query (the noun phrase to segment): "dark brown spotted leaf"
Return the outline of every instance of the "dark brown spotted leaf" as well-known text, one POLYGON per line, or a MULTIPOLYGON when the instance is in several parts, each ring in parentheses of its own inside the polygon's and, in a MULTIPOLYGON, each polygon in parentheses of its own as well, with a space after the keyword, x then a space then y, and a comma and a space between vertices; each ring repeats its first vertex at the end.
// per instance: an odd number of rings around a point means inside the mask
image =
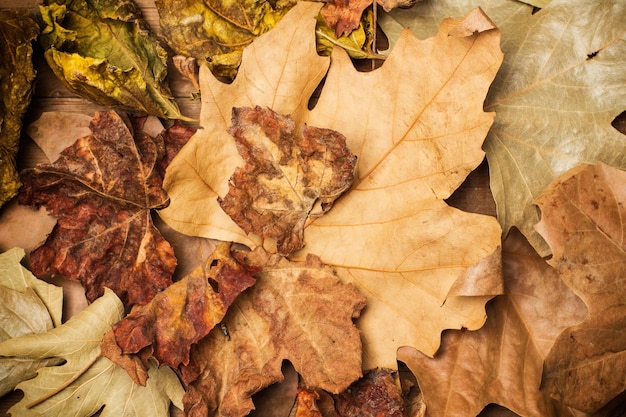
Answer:
POLYGON ((141 131, 133 131, 125 120, 114 111, 97 113, 91 123, 91 135, 78 139, 73 145, 65 149, 57 161, 23 171, 21 176, 24 186, 19 197, 20 204, 45 206, 50 213, 58 218, 57 224, 45 242, 31 253, 31 264, 35 275, 58 274, 80 281, 85 288, 87 298, 92 301, 102 294, 105 287, 109 287, 127 304, 145 304, 159 291, 171 284, 171 279, 176 263, 172 249, 152 223, 151 210, 168 205, 168 196, 161 187, 162 177, 156 168, 165 153, 165 147, 161 139, 155 139, 141 131))
POLYGON ((369 371, 361 378, 340 394, 334 396, 335 403, 335 407, 338 417, 376 417, 380 416, 391 417, 403 417, 404 401, 401 395, 400 388, 395 382, 394 371, 384 368, 377 368, 369 371))
POLYGON ((253 108, 234 108, 232 125, 228 131, 235 137, 238 150, 246 162, 245 166, 236 170, 230 180, 229 193, 219 201, 222 208, 244 231, 268 238, 275 238, 279 254, 287 255, 303 247, 304 228, 308 217, 318 216, 330 209, 333 202, 353 183, 357 157, 347 149, 345 137, 336 131, 303 125, 297 133, 296 123, 291 117, 279 115, 270 109, 257 106, 253 108))

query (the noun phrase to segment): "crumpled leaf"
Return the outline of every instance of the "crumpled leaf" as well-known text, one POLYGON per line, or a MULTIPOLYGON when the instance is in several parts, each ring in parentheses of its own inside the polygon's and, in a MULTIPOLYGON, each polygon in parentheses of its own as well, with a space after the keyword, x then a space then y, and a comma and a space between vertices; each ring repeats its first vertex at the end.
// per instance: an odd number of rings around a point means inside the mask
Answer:
POLYGON ((532 200, 556 178, 580 163, 592 164, 599 162, 626 169, 626 137, 612 126, 612 121, 625 110, 626 94, 626 74, 616 69, 626 65, 626 3, 619 0, 603 1, 552 0, 546 7, 534 14, 531 6, 515 1, 439 0, 418 5, 405 13, 391 12, 402 23, 411 22, 411 29, 422 34, 434 31, 439 20, 447 16, 461 16, 477 5, 483 6, 502 32, 502 49, 506 57, 485 101, 485 111, 496 111, 496 118, 484 145, 489 163, 491 187, 504 234, 513 226, 521 230, 541 255, 548 255, 549 249, 534 227, 540 218, 532 200))
POLYGON ((296 403, 294 404, 295 414, 292 408, 292 411, 289 416, 298 417, 322 417, 322 414, 316 405, 316 401, 320 398, 319 394, 315 391, 302 388, 298 388, 296 399, 296 403))
POLYGON ((394 371, 384 368, 376 368, 366 372, 364 376, 350 386, 348 389, 341 393, 333 396, 337 417, 377 417, 381 416, 390 417, 404 417, 404 402, 399 388, 394 379, 394 371))
POLYGON ((246 166, 237 169, 231 178, 229 192, 225 197, 218 200, 222 209, 247 233, 254 233, 264 238, 275 238, 279 254, 287 255, 304 246, 304 229, 306 221, 314 216, 319 216, 330 209, 334 201, 353 184, 356 158, 347 147, 345 138, 340 132, 303 125, 297 133, 295 123, 289 116, 278 115, 270 109, 258 107, 252 108, 233 108, 232 126, 227 130, 235 139, 239 152, 246 162, 246 166), (312 211, 317 207, 317 213, 312 211))
POLYGON ((87 298, 92 301, 102 294, 104 286, 112 288, 126 304, 146 303, 159 291, 171 284, 171 279, 176 263, 172 249, 154 226, 151 219, 151 209, 164 207, 168 202, 167 194, 161 187, 162 178, 155 166, 165 153, 163 143, 140 131, 133 132, 117 113, 111 111, 97 113, 91 124, 92 135, 78 139, 73 146, 66 149, 55 163, 39 165, 22 173, 24 185, 19 197, 20 203, 38 206, 45 205, 49 212, 58 218, 57 224, 46 241, 31 253, 30 261, 34 273, 41 276, 47 273, 58 274, 80 281, 85 288, 87 298))
POLYGON ((540 391, 544 360, 557 337, 565 329, 582 321, 587 311, 581 299, 561 281, 559 274, 540 257, 521 234, 514 229, 505 240, 503 250, 503 270, 505 281, 505 295, 498 296, 487 305, 488 320, 482 328, 476 331, 451 331, 444 333, 441 348, 433 359, 411 348, 400 348, 398 358, 406 364, 416 376, 421 389, 429 416, 473 417, 479 414, 484 407, 491 403, 499 404, 522 416, 535 417, 553 417, 580 416, 540 391))
MULTIPOLYGON (((420 42, 406 32, 383 66, 374 72, 357 73, 345 52, 336 50, 318 103, 311 112, 307 107, 310 94, 326 74, 328 59, 317 55, 311 34, 318 5, 303 2, 292 9, 275 29, 262 36, 245 50, 238 76, 230 85, 217 81, 205 67, 200 73, 202 92, 201 129, 194 135, 168 168, 163 184, 171 199, 171 205, 158 213, 169 225, 183 233, 236 242, 255 247, 264 243, 258 236, 245 234, 218 206, 217 197, 228 193, 228 179, 243 162, 227 129, 233 106, 268 106, 277 113, 291 115, 297 126, 304 123, 341 132, 347 139, 348 146, 357 156, 357 183, 333 205, 333 209, 306 227, 304 252, 294 254, 293 260, 304 260, 306 253, 319 254, 323 262, 334 266, 343 281, 353 283, 365 294, 370 294, 368 308, 359 322, 365 341, 365 367, 396 367, 395 350, 402 345, 412 345, 431 355, 436 351, 444 328, 479 328, 485 321, 484 303, 502 291, 499 260, 500 228, 495 219, 454 209, 443 202, 484 158, 481 143, 495 115, 482 112, 482 101, 501 59, 498 31, 494 29, 468 36, 448 36, 459 28, 473 29, 461 20, 445 20, 438 37, 420 42)), ((484 22, 477 9, 470 22, 484 22)))
POLYGON ((174 372, 166 367, 151 366, 149 382, 146 387, 136 385, 122 368, 118 367, 100 354, 100 340, 123 315, 124 311, 123 305, 113 292, 107 289, 104 295, 66 323, 44 334, 27 335, 0 343, 0 356, 38 358, 64 358, 63 365, 40 369, 36 378, 20 383, 17 388, 24 392, 24 397, 8 411, 13 415, 26 416, 68 416, 91 416, 102 408, 101 416, 150 416, 165 415, 171 403, 180 408, 183 389, 174 372))
POLYGON ((233 416, 245 416, 253 407, 251 396, 268 385, 282 380, 281 365, 284 359, 290 361, 303 379, 306 386, 316 387, 337 393, 341 391, 361 375, 361 343, 358 331, 352 321, 365 305, 365 299, 353 286, 341 284, 331 268, 320 263, 319 259, 312 256, 304 263, 292 263, 278 255, 270 255, 260 248, 244 255, 249 264, 265 268, 256 275, 257 283, 238 297, 230 308, 223 322, 229 335, 225 335, 218 327, 192 348, 192 359, 189 367, 182 370, 186 380, 191 382, 184 397, 185 411, 188 416, 222 415, 233 416))
POLYGON ((160 45, 141 15, 141 11, 132 0, 99 0, 95 2, 83 0, 48 0, 39 8, 44 25, 39 39, 45 50, 46 61, 57 76, 72 92, 106 106, 111 106, 128 111, 151 114, 159 117, 173 119, 188 119, 181 114, 167 83, 167 52, 160 45))
POLYGON ((23 118, 29 106, 34 85, 35 73, 32 61, 32 41, 36 39, 39 33, 39 26, 30 10, 23 9, 13 10, 3 8, 0 12, 0 207, 16 195, 21 184, 16 166, 16 157, 19 147, 23 118))
POLYGON ((556 341, 545 362, 543 389, 556 399, 577 409, 590 413, 595 412, 624 390, 626 378, 626 240, 626 172, 603 164, 590 166, 582 165, 569 171, 551 184, 536 200, 541 210, 542 221, 537 225, 537 229, 550 245, 553 255, 549 262, 556 268, 562 280, 580 296, 588 307, 590 313, 583 322, 564 331, 556 341))
MULTIPOLYGON (((275 27, 287 12, 296 4, 298 0, 247 0, 235 2, 220 0, 155 0, 164 37, 172 49, 179 55, 196 58, 197 63, 207 65, 216 76, 234 78, 241 61, 243 49, 250 44, 259 36, 275 27)), ((328 51, 332 49, 332 45, 338 45, 345 48, 355 58, 373 57, 369 50, 375 28, 368 26, 366 17, 352 33, 340 37, 334 36, 334 31, 323 21, 319 22, 316 31, 321 50, 328 51)))
MULTIPOLYGON (((197 342, 209 333, 223 318, 227 310, 240 292, 253 285, 255 281, 253 274, 258 270, 239 263, 230 256, 230 244, 221 243, 203 265, 181 280, 173 284, 158 294, 146 305, 136 308, 126 317, 114 325, 109 335, 122 355, 139 354, 143 361, 143 368, 138 371, 144 375, 134 382, 144 385, 148 369, 147 359, 156 359, 157 363, 167 365, 175 369, 181 365, 188 365, 191 345, 197 342)), ((117 353, 110 354, 103 346, 103 354, 116 362, 117 353)), ((130 376, 135 375, 134 365, 130 376)))
MULTIPOLYGON (((37 279, 19 263, 26 253, 20 248, 14 248, 0 254, 0 342, 27 334, 36 333, 44 333, 55 326, 61 324, 63 289, 37 279)), ((8 358, 0 358, 0 397, 12 390, 20 382, 34 377, 39 367, 59 364, 59 359, 53 358, 44 358, 40 360, 16 360, 8 358)))

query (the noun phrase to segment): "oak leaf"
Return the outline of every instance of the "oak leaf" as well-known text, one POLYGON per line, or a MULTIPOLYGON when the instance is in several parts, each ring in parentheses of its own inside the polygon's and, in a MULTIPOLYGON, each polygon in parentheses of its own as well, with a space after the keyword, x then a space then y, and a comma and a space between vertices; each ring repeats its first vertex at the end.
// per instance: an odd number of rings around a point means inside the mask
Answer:
POLYGON ((361 343, 358 331, 353 323, 365 304, 365 299, 353 286, 341 284, 331 268, 320 263, 319 259, 312 256, 304 263, 292 263, 278 255, 271 255, 259 248, 252 252, 242 254, 250 265, 264 268, 257 276, 256 284, 238 297, 230 308, 223 322, 227 333, 217 328, 191 350, 192 359, 188 368, 183 370, 184 379, 190 383, 184 399, 187 416, 223 415, 228 416, 245 416, 253 407, 251 396, 268 385, 282 380, 281 365, 284 359, 290 361, 307 386, 321 388, 335 393, 340 392, 361 375, 361 343))
POLYGON ((577 409, 593 414, 625 389, 626 372, 626 249, 626 171, 602 164, 592 166, 582 165, 571 170, 554 181, 537 199, 542 219, 536 228, 550 245, 553 255, 549 262, 556 268, 561 278, 588 305, 589 313, 583 322, 566 330, 559 336, 546 359, 544 371, 543 389, 555 398, 577 409))
POLYGON ((489 163, 491 185, 504 235, 513 225, 521 230, 541 255, 547 255, 549 248, 533 226, 540 220, 533 199, 558 176, 581 163, 593 164, 600 161, 626 170, 626 137, 612 126, 612 121, 625 110, 626 94, 626 79, 623 72, 615 69, 626 65, 626 3, 616 0, 602 2, 569 0, 554 0, 535 14, 531 6, 512 0, 499 1, 443 0, 417 5, 409 11, 393 11, 393 16, 402 24, 410 22, 411 28, 423 36, 434 31, 440 20, 447 16, 461 16, 477 5, 483 7, 502 32, 502 47, 505 59, 485 102, 485 111, 496 111, 496 118, 484 145, 489 163))
POLYGON ((57 224, 46 241, 31 253, 31 265, 35 275, 58 274, 81 281, 86 290, 86 297, 92 301, 101 295, 105 286, 114 290, 126 304, 146 303, 160 290, 169 285, 176 263, 172 249, 154 226, 151 219, 151 209, 165 207, 169 200, 161 186, 162 178, 156 167, 165 152, 163 143, 140 131, 134 132, 116 112, 98 112, 90 125, 92 135, 78 139, 71 147, 65 149, 57 161, 26 170, 22 174, 24 186, 19 195, 19 203, 37 206, 44 205, 52 215, 58 217, 57 224))
POLYGON ((107 289, 105 294, 81 312, 62 325, 43 334, 27 335, 0 343, 0 356, 41 359, 46 358, 63 358, 63 365, 41 368, 36 378, 20 383, 17 388, 24 392, 24 397, 8 411, 13 415, 28 416, 63 416, 67 415, 90 416, 102 409, 100 416, 147 416, 163 415, 168 411, 171 402, 180 408, 183 389, 173 371, 166 367, 158 368, 153 364, 150 369, 150 377, 146 387, 137 386, 122 368, 118 367, 100 354, 100 341, 115 322, 122 318, 124 311, 123 305, 113 292, 107 289))
MULTIPOLYGON (((0 342, 27 334, 36 333, 44 333, 61 323, 63 290, 38 279, 19 263, 26 253, 20 248, 14 248, 0 254, 0 342)), ((57 358, 44 358, 40 360, 16 360, 9 358, 0 358, 0 397, 12 390, 20 382, 34 377, 39 367, 55 365, 61 361, 57 358)))
POLYGON ((234 136, 239 152, 246 161, 246 165, 236 170, 230 180, 229 193, 223 198, 218 198, 221 207, 246 233, 254 233, 264 238, 275 238, 279 255, 288 255, 304 246, 304 229, 306 221, 313 216, 319 216, 330 209, 334 201, 353 184, 356 158, 347 147, 345 138, 340 132, 303 125, 299 132, 295 132, 295 122, 288 116, 279 115, 267 108, 257 108, 233 108, 233 123, 227 131, 234 136), (316 206, 318 212, 312 212, 316 206))
POLYGON ((499 263, 500 228, 495 219, 454 209, 443 202, 484 158, 481 144, 494 116, 481 110, 483 99, 500 63, 499 34, 495 28, 467 36, 451 36, 462 27, 472 34, 475 22, 484 23, 486 18, 476 9, 468 26, 463 19, 445 20, 437 37, 421 42, 406 32, 381 69, 368 73, 357 72, 343 50, 334 51, 331 62, 315 53, 315 39, 311 34, 319 5, 303 2, 293 8, 276 28, 259 38, 244 53, 242 65, 233 83, 227 85, 215 79, 205 67, 199 71, 202 90, 201 128, 168 167, 163 185, 171 197, 171 205, 158 213, 169 225, 183 233, 245 244, 251 248, 262 245, 264 240, 239 228, 218 205, 218 198, 228 193, 228 179, 243 162, 227 130, 233 107, 267 106, 277 113, 291 115, 297 126, 305 124, 340 131, 347 139, 348 146, 357 156, 357 182, 325 215, 310 223, 305 230, 305 248, 292 259, 304 260, 307 253, 318 254, 324 263, 334 266, 342 281, 354 283, 369 299, 368 307, 358 325, 364 331, 365 367, 396 367, 395 349, 402 345, 415 346, 431 355, 436 351, 443 328, 479 328, 485 321, 484 303, 502 290, 499 263), (327 74, 318 103, 311 112, 307 108, 311 93, 327 74))
POLYGON ((155 358, 158 364, 164 364, 176 369, 181 365, 188 365, 191 345, 197 342, 209 333, 223 318, 227 310, 240 292, 254 284, 253 274, 258 270, 239 263, 230 256, 230 244, 222 243, 206 261, 204 266, 199 267, 187 276, 156 295, 148 304, 136 308, 126 317, 114 325, 109 335, 117 346, 105 345, 114 349, 111 353, 103 347, 103 354, 115 362, 119 355, 138 354, 145 363, 141 370, 131 366, 130 375, 143 374, 134 381, 144 386, 147 374, 146 359, 155 358))
POLYGON ((505 280, 505 294, 497 297, 487 305, 488 320, 478 331, 448 331, 443 335, 441 348, 433 359, 413 349, 404 347, 399 350, 398 356, 416 376, 430 416, 459 416, 475 417, 490 403, 499 404, 522 416, 535 417, 561 417, 578 415, 540 390, 544 361, 554 342, 563 330, 582 321, 588 311, 581 299, 563 283, 557 272, 540 257, 521 234, 514 229, 505 240, 503 250, 503 272, 505 280))

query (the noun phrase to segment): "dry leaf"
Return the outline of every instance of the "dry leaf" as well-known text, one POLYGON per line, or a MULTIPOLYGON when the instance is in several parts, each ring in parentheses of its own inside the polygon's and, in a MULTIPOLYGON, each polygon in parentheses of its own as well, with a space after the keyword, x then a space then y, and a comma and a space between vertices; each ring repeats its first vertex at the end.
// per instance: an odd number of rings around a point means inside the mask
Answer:
POLYGON ((247 163, 244 167, 237 169, 230 180, 229 193, 223 198, 218 200, 223 210, 247 233, 254 233, 264 238, 275 238, 279 255, 288 255, 304 245, 304 229, 306 221, 312 216, 319 216, 330 209, 334 201, 353 184, 356 158, 347 148, 345 137, 336 131, 303 125, 300 132, 295 132, 295 123, 290 117, 279 115, 267 108, 257 108, 233 108, 233 124, 228 130, 235 138, 239 152, 247 163), (317 213, 311 212, 318 206, 317 213))
POLYGON ((191 382, 185 395, 185 410, 188 416, 222 415, 227 416, 244 416, 254 407, 250 398, 256 392, 271 384, 282 380, 281 365, 284 359, 290 361, 303 379, 306 386, 315 387, 338 393, 361 375, 361 344, 358 331, 352 321, 365 305, 365 300, 353 286, 341 284, 330 267, 320 264, 319 259, 312 257, 305 263, 291 263, 278 255, 269 255, 260 248, 244 255, 253 266, 263 266, 264 270, 257 274, 257 283, 237 298, 223 321, 227 332, 217 328, 192 349, 191 365, 183 371, 184 378, 191 382))
MULTIPOLYGON (((103 354, 123 367, 120 355, 138 354, 142 359, 155 359, 159 365, 164 364, 176 369, 181 365, 188 365, 191 345, 197 342, 222 320, 227 310, 239 293, 254 284, 253 274, 258 270, 249 268, 230 257, 230 244, 222 243, 206 261, 204 266, 199 267, 187 276, 159 293, 146 305, 136 308, 126 317, 114 325, 106 345, 103 349, 103 354), (110 352, 107 348, 115 349, 110 352)), ((143 365, 143 372, 135 367, 134 361, 129 375, 143 374, 134 381, 144 386, 149 365, 143 365)))
POLYGON ((60 158, 54 164, 44 164, 22 172, 24 186, 19 197, 20 203, 38 206, 44 205, 52 215, 58 217, 57 224, 44 244, 33 251, 30 258, 34 273, 40 276, 47 273, 58 274, 81 281, 86 290, 87 298, 92 301, 101 295, 105 286, 111 288, 127 303, 146 303, 160 290, 168 286, 176 264, 172 249, 152 223, 150 210, 168 205, 167 195, 161 187, 161 176, 155 168, 164 153, 164 145, 142 132, 133 132, 115 112, 101 112, 96 114, 91 125, 92 135, 78 139, 74 145, 63 151, 60 158))
POLYGON ((295 406, 295 413, 292 411, 291 415, 295 417, 323 417, 317 406, 316 401, 320 398, 318 393, 315 391, 302 388, 298 388, 295 406))
MULTIPOLYGON (((14 248, 0 254, 0 342, 27 334, 38 333, 43 333, 61 324, 63 298, 62 289, 38 279, 19 263, 25 253, 23 249, 14 248)), ((43 366, 54 366, 62 361, 57 358, 44 358, 40 360, 15 360, 11 358, 0 358, 0 397, 12 390, 20 382, 35 377, 39 368, 43 366)))
POLYGON ((151 366, 148 384, 145 388, 134 384, 124 370, 100 355, 100 340, 123 315, 123 305, 113 292, 107 289, 105 294, 80 313, 62 325, 43 334, 27 335, 0 343, 0 356, 40 359, 45 358, 63 358, 62 364, 39 369, 37 377, 19 384, 17 388, 24 392, 24 397, 8 411, 13 415, 26 416, 67 416, 88 417, 101 410, 100 417, 137 416, 151 417, 165 414, 172 403, 181 408, 183 389, 173 371, 166 367, 151 366))
POLYGON ((615 69, 626 66, 626 3, 620 0, 597 1, 591 0, 553 0, 543 9, 533 14, 533 7, 516 0, 438 0, 418 4, 409 11, 397 11, 392 14, 403 26, 408 25, 421 36, 434 32, 440 20, 448 16, 461 16, 479 4, 502 31, 502 49, 505 54, 504 63, 492 85, 485 103, 485 111, 496 111, 496 118, 484 145, 489 163, 491 187, 496 202, 498 217, 505 235, 513 225, 521 230, 541 255, 546 255, 550 249, 533 227, 539 220, 538 212, 533 203, 534 198, 557 177, 578 164, 600 162, 626 169, 626 137, 612 126, 612 121, 625 110, 626 94, 626 78, 623 71, 615 69))
MULTIPOLYGON (((227 129, 233 107, 268 106, 277 113, 291 115, 297 126, 307 124, 341 132, 347 139, 349 148, 357 155, 357 183, 327 213, 305 228, 305 252, 319 254, 323 262, 335 266, 342 280, 354 283, 369 299, 368 308, 358 325, 364 331, 366 368, 375 366, 396 367, 395 349, 402 345, 411 345, 433 355, 439 345, 440 331, 446 328, 478 328, 485 322, 484 302, 502 291, 499 265, 500 228, 494 218, 461 212, 446 205, 444 201, 483 159, 482 141, 495 115, 482 112, 482 101, 501 60, 498 30, 492 29, 466 37, 447 36, 455 28, 466 26, 463 20, 446 20, 436 38, 420 42, 406 32, 383 66, 372 73, 358 73, 343 50, 335 51, 320 99, 312 112, 307 107, 310 95, 326 73, 330 61, 315 54, 314 19, 319 5, 302 2, 292 9, 275 29, 259 38, 245 51, 239 74, 232 84, 222 84, 203 67, 200 73, 202 92, 201 128, 169 166, 164 183, 172 203, 159 214, 171 226, 183 233, 242 243, 254 248, 264 242, 257 236, 245 234, 218 206, 217 198, 228 194, 228 179, 243 162, 227 129)), ((293 259, 304 260, 305 253, 298 253, 293 259)))
POLYGON ((474 417, 489 403, 499 404, 522 416, 535 417, 557 417, 574 416, 573 412, 550 398, 540 390, 544 359, 558 335, 565 329, 580 322, 587 313, 584 304, 560 279, 556 271, 539 256, 519 232, 512 232, 504 243, 503 253, 505 285, 505 295, 498 297, 487 305, 488 320, 482 328, 476 331, 451 331, 444 333, 441 347, 435 358, 429 358, 411 348, 401 348, 398 353, 399 359, 405 363, 416 376, 424 397, 429 416, 474 417))
POLYGON ((334 396, 335 408, 337 413, 337 417, 403 417, 404 413, 404 402, 399 388, 395 381, 395 372, 389 369, 381 368, 377 368, 368 371, 364 376, 354 383, 346 390, 339 394, 334 396))
POLYGON ((577 409, 591 413, 596 411, 625 389, 626 373, 626 239, 626 172, 603 164, 591 166, 581 166, 571 170, 551 184, 537 199, 542 218, 536 228, 550 245, 553 255, 550 262, 558 271, 562 280, 583 299, 589 310, 589 314, 583 322, 566 330, 559 336, 546 360, 543 388, 555 398, 577 409))

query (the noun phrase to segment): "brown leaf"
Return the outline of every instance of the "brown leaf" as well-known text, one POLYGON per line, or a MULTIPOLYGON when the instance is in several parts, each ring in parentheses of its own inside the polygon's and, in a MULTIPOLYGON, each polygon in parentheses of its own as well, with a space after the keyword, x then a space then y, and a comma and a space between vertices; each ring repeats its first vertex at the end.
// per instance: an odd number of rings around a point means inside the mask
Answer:
POLYGON ((36 206, 45 206, 50 213, 58 218, 57 224, 45 242, 31 253, 31 264, 35 275, 58 274, 81 281, 86 291, 87 298, 92 301, 102 294, 105 286, 111 288, 125 303, 146 303, 159 291, 169 285, 176 263, 171 247, 162 237, 152 223, 150 210, 168 205, 167 193, 161 188, 162 178, 155 168, 164 153, 164 144, 142 132, 133 132, 117 112, 97 112, 90 126, 92 135, 78 139, 72 146, 64 150, 58 160, 51 164, 43 164, 22 172, 24 186, 19 197, 20 203, 36 206))
POLYGON ((258 107, 252 108, 233 108, 233 121, 229 132, 235 137, 238 149, 246 163, 245 167, 237 169, 231 178, 229 192, 223 199, 219 198, 220 206, 244 231, 264 237, 276 238, 278 253, 286 255, 303 247, 305 223, 310 216, 318 216, 330 209, 333 202, 353 183, 356 158, 347 148, 345 138, 338 132, 303 125, 299 134, 295 132, 296 126, 291 117, 279 115, 270 109, 258 107), (319 205, 318 213, 311 213, 315 205, 319 205))
POLYGON ((257 274, 257 282, 252 288, 239 296, 229 310, 223 322, 228 332, 228 336, 219 329, 215 329, 197 345, 192 348, 192 358, 188 369, 182 369, 184 378, 190 383, 185 398, 185 410, 188 416, 222 415, 227 416, 244 416, 254 407, 250 398, 256 392, 271 384, 282 380, 281 365, 284 359, 290 361, 303 379, 306 386, 320 388, 336 393, 341 391, 361 375, 361 345, 359 333, 352 321, 365 305, 365 299, 353 286, 341 284, 330 267, 322 265, 318 258, 310 257, 306 263, 292 263, 277 255, 269 255, 260 248, 244 255, 252 265, 264 267, 263 271, 257 274))
POLYGON ((577 409, 590 413, 596 411, 625 389, 626 375, 626 221, 626 172, 603 164, 593 166, 583 165, 569 171, 550 185, 536 200, 542 212, 542 221, 535 227, 551 247, 554 257, 549 261, 558 271, 562 280, 582 298, 589 309, 589 314, 583 322, 566 330, 559 336, 546 360, 543 388, 555 398, 577 409))
POLYGON ((347 34, 358 27, 363 11, 372 4, 372 0, 328 0, 320 12, 329 27, 333 29, 337 37, 347 34))
POLYGON ((383 368, 377 368, 369 371, 361 378, 350 386, 346 391, 334 396, 335 404, 335 408, 339 417, 377 417, 381 416, 390 417, 403 417, 404 403, 400 390, 394 379, 395 372, 389 369, 383 368))
POLYGON ((557 417, 574 416, 573 412, 555 401, 539 390, 543 369, 543 362, 550 348, 561 331, 581 321, 586 313, 584 304, 559 278, 555 270, 545 263, 520 233, 515 230, 506 239, 503 252, 505 287, 505 295, 499 296, 487 305, 488 320, 482 328, 476 331, 448 331, 443 335, 441 348, 433 360, 411 348, 400 348, 398 358, 408 366, 416 376, 424 397, 429 416, 474 417, 489 403, 499 404, 521 415, 531 417, 557 417))
MULTIPOLYGON (((148 304, 135 308, 129 315, 113 326, 111 333, 115 346, 111 346, 109 338, 103 348, 103 354, 127 369, 132 378, 142 373, 136 370, 137 364, 135 360, 129 361, 119 355, 139 354, 141 358, 155 358, 159 364, 166 364, 173 368, 189 364, 189 354, 191 346, 209 333, 223 318, 228 308, 239 294, 256 282, 252 275, 259 269, 241 264, 231 257, 230 244, 221 243, 203 265, 187 276, 156 295, 148 304)), ((135 381, 145 385, 145 378, 138 377, 135 381)), ((147 376, 147 364, 144 369, 147 376)))
POLYGON ((317 406, 316 401, 320 398, 319 394, 315 391, 302 388, 298 388, 295 407, 295 417, 323 417, 317 406))

